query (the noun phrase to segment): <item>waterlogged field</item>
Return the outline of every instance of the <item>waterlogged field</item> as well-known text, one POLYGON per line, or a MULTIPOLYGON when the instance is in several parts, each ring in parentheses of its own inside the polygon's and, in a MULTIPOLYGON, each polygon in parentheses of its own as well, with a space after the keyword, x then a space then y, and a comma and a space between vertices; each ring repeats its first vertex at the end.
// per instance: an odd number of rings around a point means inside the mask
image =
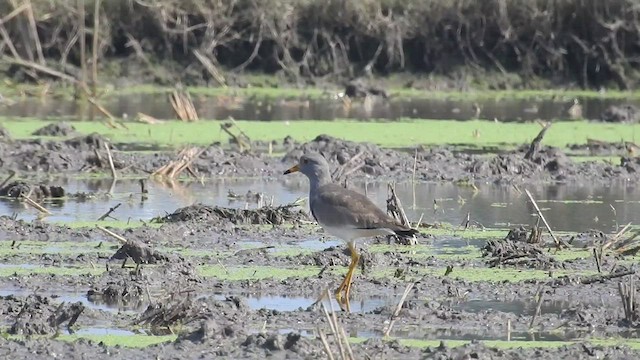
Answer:
MULTIPOLYGON (((328 335, 328 347, 338 352, 340 337, 358 354, 391 354, 399 349, 414 358, 445 341, 448 351, 474 351, 482 356, 492 348, 549 351, 550 356, 581 356, 587 347, 610 354, 635 356, 638 314, 621 303, 634 301, 636 216, 640 206, 640 194, 626 179, 619 159, 635 156, 628 148, 612 146, 608 154, 595 153, 583 147, 590 138, 609 143, 635 142, 637 124, 612 124, 581 120, 554 122, 541 143, 569 154, 571 160, 593 166, 574 174, 576 181, 558 181, 557 173, 543 163, 509 163, 481 181, 469 166, 459 167, 445 159, 454 153, 473 154, 473 162, 493 158, 497 152, 521 159, 515 148, 531 143, 542 127, 530 118, 513 121, 401 118, 381 120, 360 119, 263 121, 237 117, 236 125, 253 141, 253 153, 240 152, 219 127, 225 120, 204 119, 193 123, 166 119, 154 125, 125 120, 126 128, 111 129, 102 121, 73 120, 69 114, 55 114, 47 118, 5 116, 0 121, 12 139, 3 141, 5 168, 18 172, 0 187, 6 190, 0 200, 0 303, 3 348, 34 350, 42 340, 55 347, 70 343, 80 351, 95 351, 97 341, 125 356, 180 355, 184 345, 213 356, 213 342, 227 348, 229 356, 285 352, 294 357, 324 357, 327 350, 321 338, 328 335), (282 209, 306 196, 308 184, 301 176, 283 177, 281 172, 293 163, 286 155, 322 134, 354 142, 332 142, 323 150, 332 156, 344 151, 352 157, 360 151, 359 141, 375 144, 364 157, 389 172, 378 176, 355 170, 348 178, 348 186, 362 192, 383 208, 388 197, 386 180, 393 181, 409 220, 421 230, 416 244, 406 245, 389 238, 368 239, 358 242, 363 257, 357 269, 350 311, 340 311, 337 302, 321 295, 338 287, 350 260, 343 241, 327 236, 307 214, 307 205, 303 200, 291 215, 282 209), (172 180, 148 175, 175 158, 175 152, 189 145, 207 147, 207 154, 193 162, 196 177, 184 173, 172 180), (63 186, 66 195, 56 198, 31 191, 31 196, 51 213, 40 211, 8 191, 22 185, 63 186), (466 175, 465 181, 453 181, 445 172, 438 181, 420 181, 411 166, 433 166, 432 170, 466 175), (73 134, 33 135, 34 131, 65 118, 75 129, 73 134), (112 179, 101 138, 84 136, 94 132, 106 137, 112 149, 118 179, 112 179), (334 336, 322 305, 334 310, 344 336, 334 336), (437 147, 452 151, 439 158, 424 157, 414 165, 413 155, 437 147), (524 190, 531 190, 554 235, 547 230, 524 190), (592 182, 593 171, 607 172, 612 180, 592 182), (526 177, 527 166, 554 177, 526 177), (68 140, 78 137, 82 145, 74 149, 68 140), (266 217, 264 210, 277 208, 275 217, 266 217), (101 154, 103 165, 96 165, 95 154, 101 154), (289 135, 295 142, 282 144, 289 135)), ((449 94, 450 107, 463 108, 466 100, 449 94)), ((601 95, 575 93, 560 97, 597 98, 601 95)), ((303 94, 308 98, 328 95, 315 90, 303 94)), ((554 96, 540 93, 518 95, 524 98, 554 96)), ((499 104, 505 94, 495 94, 489 101, 499 104)), ((236 93, 257 106, 258 98, 236 93)), ((219 95, 193 91, 211 99, 219 95)), ((619 94, 610 94, 610 100, 621 101, 619 94)))

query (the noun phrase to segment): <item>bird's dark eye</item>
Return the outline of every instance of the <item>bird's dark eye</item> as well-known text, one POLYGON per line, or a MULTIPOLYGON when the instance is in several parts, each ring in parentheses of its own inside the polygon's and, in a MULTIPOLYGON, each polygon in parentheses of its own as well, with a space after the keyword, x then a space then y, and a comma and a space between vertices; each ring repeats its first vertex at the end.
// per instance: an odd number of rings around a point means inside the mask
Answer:
POLYGON ((308 159, 304 158, 303 157, 302 162, 303 164, 307 164, 309 161, 308 159))

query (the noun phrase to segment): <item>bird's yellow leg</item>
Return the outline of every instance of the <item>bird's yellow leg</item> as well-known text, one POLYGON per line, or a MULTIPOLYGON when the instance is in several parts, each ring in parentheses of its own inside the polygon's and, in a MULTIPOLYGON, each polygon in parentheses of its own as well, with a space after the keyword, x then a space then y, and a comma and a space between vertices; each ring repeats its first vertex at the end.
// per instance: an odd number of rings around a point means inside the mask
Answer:
POLYGON ((353 276, 354 271, 358 264, 360 257, 355 248, 354 242, 349 242, 348 246, 350 250, 351 256, 351 262, 347 273, 344 279, 341 284, 336 291, 335 295, 337 300, 340 305, 346 305, 346 310, 349 311, 349 297, 353 276), (342 299, 343 291, 345 299, 342 299))

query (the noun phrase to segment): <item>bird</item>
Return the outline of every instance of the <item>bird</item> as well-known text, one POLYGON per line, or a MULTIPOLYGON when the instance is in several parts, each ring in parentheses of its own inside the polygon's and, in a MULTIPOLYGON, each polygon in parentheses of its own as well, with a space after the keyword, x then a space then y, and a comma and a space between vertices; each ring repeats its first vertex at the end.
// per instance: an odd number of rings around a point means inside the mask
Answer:
POLYGON ((335 292, 336 299, 343 309, 349 311, 349 297, 355 269, 360 259, 356 246, 356 239, 385 235, 412 236, 419 233, 416 229, 411 228, 400 223, 377 206, 365 195, 332 182, 330 167, 325 157, 318 153, 306 153, 301 156, 298 163, 285 171, 284 175, 299 172, 305 175, 309 180, 309 206, 313 217, 324 230, 329 234, 345 241, 350 251, 351 261, 347 274, 335 292))
POLYGON ((578 99, 574 99, 573 104, 568 110, 567 112, 571 120, 578 120, 583 118, 583 114, 582 107, 580 104, 578 99))

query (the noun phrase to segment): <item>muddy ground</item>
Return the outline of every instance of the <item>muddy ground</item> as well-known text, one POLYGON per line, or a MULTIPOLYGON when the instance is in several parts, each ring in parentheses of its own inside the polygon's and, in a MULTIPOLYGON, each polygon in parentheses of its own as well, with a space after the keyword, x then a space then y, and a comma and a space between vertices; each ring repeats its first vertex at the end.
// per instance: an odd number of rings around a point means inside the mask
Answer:
MULTIPOLYGON (((286 246, 299 248, 309 239, 323 240, 323 233, 303 216, 273 227, 246 226, 234 219, 210 218, 212 212, 201 206, 178 210, 176 214, 202 212, 202 217, 166 217, 162 226, 111 230, 129 240, 124 245, 98 229, 76 229, 43 223, 18 221, 5 217, 0 218, 0 235, 3 247, 0 263, 4 266, 31 264, 46 267, 105 269, 93 275, 16 274, 0 277, 0 286, 13 294, 0 296, 1 325, 10 335, 33 335, 27 338, 0 338, 2 353, 15 359, 35 353, 45 359, 57 354, 69 359, 94 358, 184 358, 184 353, 235 358, 327 358, 321 341, 311 337, 319 330, 330 334, 329 326, 320 306, 294 306, 283 310, 252 308, 246 298, 265 296, 283 296, 316 299, 323 289, 335 289, 350 259, 343 246, 328 243, 324 249, 280 254, 272 251, 286 246), (95 328, 103 328, 141 331, 161 335, 172 329, 178 334, 177 340, 141 349, 115 348, 84 339, 73 343, 52 339, 56 334, 95 328), (199 268, 223 266, 226 272, 245 267, 256 268, 257 279, 226 280, 224 274, 201 275, 199 268), (270 269, 296 269, 313 267, 311 272, 278 280, 263 274, 270 269), (54 250, 39 253, 19 249, 22 241, 35 240, 54 250), (85 251, 55 251, 57 242, 71 241, 85 251), (260 240, 258 248, 247 248, 243 242, 260 240), (128 265, 120 266, 128 254, 128 265), (174 249, 189 249, 186 254, 174 249), (69 293, 88 300, 80 301, 69 293)), ((542 353, 555 358, 635 358, 640 352, 622 347, 600 347, 587 344, 543 350, 496 350, 477 343, 454 349, 447 347, 418 348, 381 340, 405 286, 415 281, 390 334, 400 338, 506 340, 506 324, 509 319, 513 339, 596 339, 625 336, 636 331, 637 313, 626 317, 618 292, 618 281, 636 277, 628 259, 607 253, 602 262, 603 273, 598 275, 592 258, 560 261, 545 246, 492 238, 483 248, 484 257, 453 257, 419 256, 400 244, 383 252, 369 252, 369 244, 386 243, 386 239, 370 239, 361 243, 363 258, 353 291, 352 307, 379 298, 388 300, 375 307, 339 313, 340 322, 349 335, 367 339, 352 346, 357 358, 421 358, 438 359, 459 358, 520 359, 542 353), (458 279, 457 272, 496 267, 504 269, 541 270, 550 274, 540 279, 515 282, 473 281, 458 279), (452 273, 423 273, 430 269, 443 269, 452 266, 452 273), (539 314, 534 318, 539 294, 543 294, 539 314), (509 262, 515 258, 529 261, 509 262)), ((434 244, 446 237, 420 236, 420 244, 434 244)), ((337 354, 337 346, 330 336, 330 346, 337 354)))
MULTIPOLYGON (((198 205, 158 215, 159 225, 110 230, 128 240, 125 244, 97 228, 71 228, 39 221, 27 222, 0 216, 0 269, 22 266, 28 269, 76 269, 76 274, 20 271, 0 276, 0 325, 8 335, 0 338, 0 355, 14 358, 173 358, 225 356, 229 358, 326 358, 325 347, 316 335, 332 333, 321 306, 311 304, 324 290, 337 287, 350 260, 343 244, 327 237, 299 208, 269 209, 257 212, 216 208, 198 205), (115 347, 84 339, 72 342, 55 339, 58 335, 95 328, 137 331, 159 335, 174 332, 178 339, 140 349, 115 347), (283 296, 309 299, 278 310, 252 305, 250 300, 266 296, 283 296), (63 251, 55 243, 75 243, 74 248, 63 251), (253 269, 253 274, 237 275, 241 269, 253 269), (307 248, 309 240, 321 245, 307 248), (248 249, 246 243, 260 244, 248 249), (273 275, 287 269, 286 275, 273 275)), ((564 260, 551 249, 552 240, 544 235, 542 244, 527 244, 527 230, 515 230, 502 238, 484 239, 474 256, 437 256, 412 252, 411 247, 396 245, 379 252, 368 245, 388 243, 386 238, 361 241, 362 259, 352 293, 352 313, 340 312, 338 318, 348 335, 364 341, 351 345, 355 358, 498 359, 523 359, 535 356, 559 358, 638 358, 640 351, 622 347, 602 347, 584 343, 559 348, 499 350, 475 342, 461 347, 408 347, 405 343, 381 340, 404 289, 414 283, 389 335, 393 338, 507 340, 507 321, 512 339, 583 340, 635 336, 640 314, 635 310, 624 313, 617 283, 638 277, 632 267, 633 259, 605 251, 598 271, 593 257, 564 260), (465 273, 488 270, 543 273, 541 278, 511 282, 486 279, 469 280, 465 273)), ((527 149, 496 155, 482 156, 456 153, 448 149, 417 149, 417 177, 424 180, 511 182, 554 181, 597 182, 638 179, 639 160, 625 157, 621 164, 575 163, 558 149, 543 147, 528 160, 523 158, 527 149)), ((287 141, 287 154, 282 158, 244 154, 212 144, 192 164, 195 173, 210 176, 278 176, 305 151, 322 151, 334 166, 346 164, 338 177, 408 178, 413 170, 414 154, 320 136, 306 145, 287 141)), ((37 177, 53 174, 105 173, 109 167, 104 148, 105 139, 98 135, 78 135, 71 132, 67 140, 0 140, 0 169, 37 177)), ((124 145, 112 144, 116 169, 123 175, 146 175, 176 157, 173 153, 137 154, 117 150, 124 145)), ((574 247, 592 246, 603 237, 590 233, 560 239, 574 247)), ((31 191, 30 183, 11 182, 3 185, 4 196, 19 196, 31 191)), ((451 236, 430 236, 427 229, 417 242, 428 245, 449 241, 451 236)), ((54 196, 51 188, 38 187, 33 198, 54 196)), ((331 352, 339 352, 335 337, 327 336, 331 352)))
MULTIPOLYGON (((282 157, 268 156, 265 152, 242 153, 220 144, 212 144, 204 149, 191 164, 191 169, 200 176, 280 177, 283 171, 295 163, 301 154, 306 151, 322 152, 329 160, 341 179, 367 177, 386 180, 407 180, 413 176, 415 164, 415 179, 426 181, 448 181, 514 183, 549 182, 596 183, 609 183, 613 181, 640 181, 640 158, 624 152, 618 162, 609 163, 602 161, 575 162, 560 149, 541 145, 527 156, 529 146, 496 154, 477 155, 460 152, 453 147, 420 148, 403 151, 381 148, 373 144, 345 141, 321 134, 312 141, 302 144, 288 138, 275 145, 287 153, 282 157)), ((0 168, 5 172, 12 170, 31 175, 98 173, 109 172, 110 167, 104 143, 110 144, 116 171, 123 175, 147 175, 180 157, 173 151, 141 152, 126 151, 129 144, 113 144, 106 138, 96 133, 78 135, 65 124, 45 127, 36 133, 65 136, 62 140, 54 139, 12 140, 8 134, 0 139, 0 168)))

